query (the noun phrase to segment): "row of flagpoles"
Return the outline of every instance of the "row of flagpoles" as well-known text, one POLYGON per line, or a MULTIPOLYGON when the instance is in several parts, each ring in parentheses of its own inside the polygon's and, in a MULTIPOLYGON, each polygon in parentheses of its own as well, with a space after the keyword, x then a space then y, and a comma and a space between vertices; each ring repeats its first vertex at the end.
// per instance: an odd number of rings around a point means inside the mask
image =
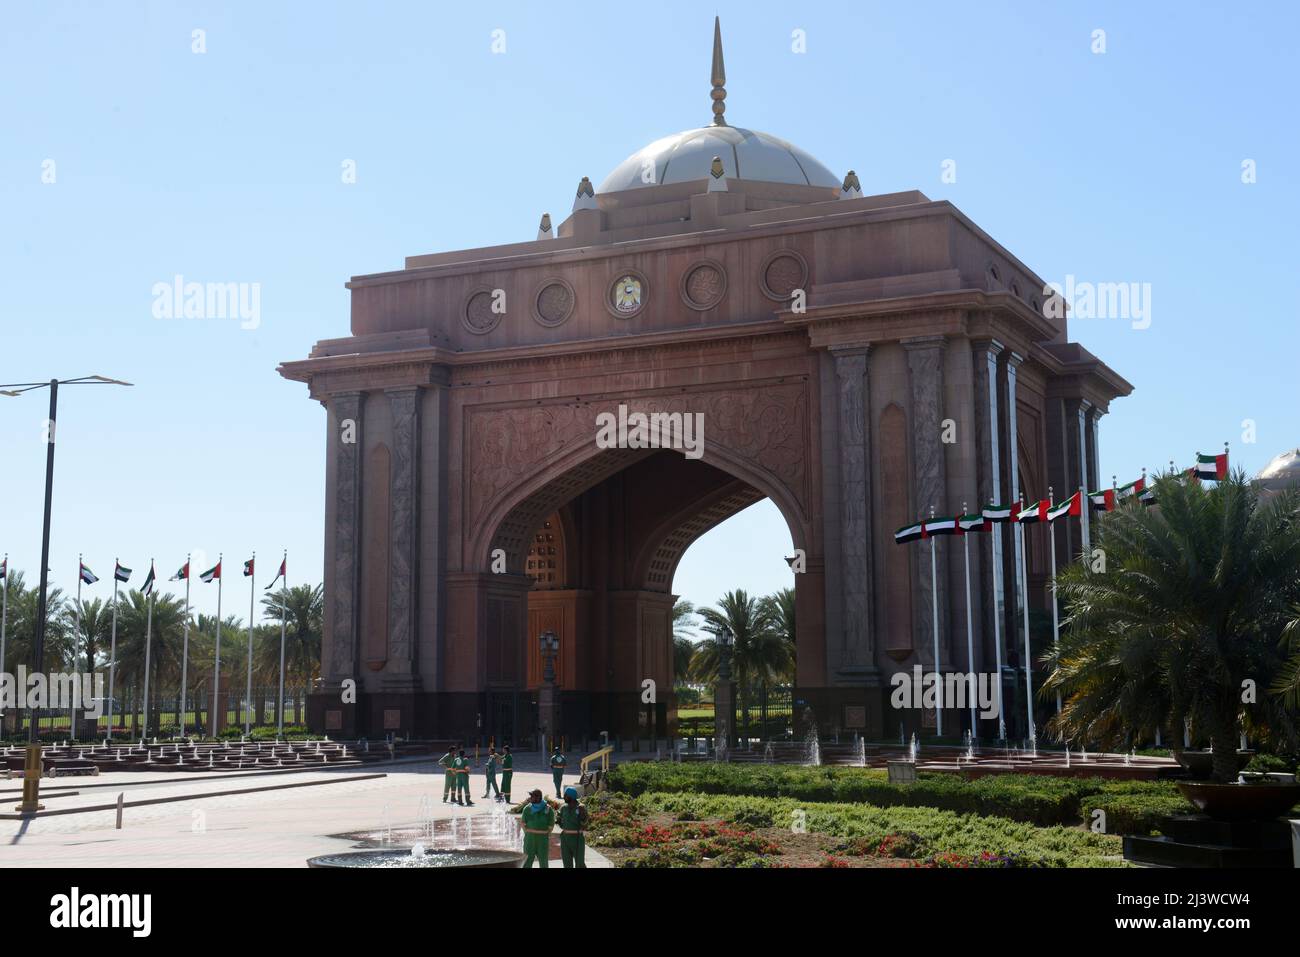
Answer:
MULTIPOLYGON (((968 532, 997 531, 995 554, 1000 554, 1002 524, 1014 523, 1018 536, 1024 536, 1020 526, 1038 523, 1052 524, 1065 517, 1083 517, 1084 490, 1082 486, 1064 502, 1055 503, 1051 487, 1047 498, 1027 505, 1022 500, 1005 505, 990 504, 977 513, 966 514, 966 503, 962 502, 962 514, 937 518, 931 505, 929 518, 898 529, 894 535, 897 545, 928 539, 931 544, 932 633, 936 691, 941 690, 939 642, 936 537, 948 535, 962 536, 964 549, 968 662, 974 668, 974 649, 971 597, 968 532)), ((1157 504, 1154 489, 1148 485, 1145 467, 1140 478, 1118 487, 1113 477, 1111 488, 1086 494, 1091 511, 1113 511, 1117 503, 1136 497, 1145 507, 1157 504)), ((1026 550, 1021 537, 1015 540, 1020 561, 1016 571, 1022 596, 1027 725, 1029 740, 1035 740, 1028 614, 1028 583, 1026 550)), ((1228 444, 1223 454, 1197 456, 1196 464, 1182 473, 1193 480, 1222 481, 1228 475, 1228 444)), ((1001 614, 994 614, 999 740, 1007 737, 1003 706, 1001 614)), ((1059 612, 1056 601, 1056 570, 1055 535, 1049 534, 1051 600, 1054 646, 1059 645, 1059 612)), ((973 695, 969 695, 971 731, 975 735, 977 706, 973 695)), ((995 595, 1001 591, 999 562, 993 561, 993 584, 995 595)), ((936 734, 943 735, 941 701, 936 709, 936 734)), ((1062 706, 1058 691, 1057 710, 1062 706)), ((1178 474, 1171 461, 1171 473, 1178 474)))
MULTIPOLYGON (((218 728, 218 701, 221 649, 222 557, 219 553, 217 565, 199 575, 202 583, 218 583, 214 671, 211 716, 211 734, 215 738, 218 728)), ((116 639, 119 583, 128 583, 133 571, 115 559, 109 665, 108 716, 108 736, 112 737, 116 660, 116 639)), ((168 581, 186 581, 182 663, 180 713, 180 737, 186 733, 188 648, 190 613, 190 555, 186 561, 168 581)), ((248 653, 245 719, 245 735, 251 730, 254 610, 256 592, 254 580, 255 554, 243 563, 243 575, 250 581, 250 607, 248 631, 248 653)), ((144 690, 146 732, 148 724, 152 618, 156 579, 153 558, 141 590, 148 599, 146 633, 144 690)), ((4 673, 7 622, 8 554, 0 562, 0 584, 4 592, 0 605, 0 674, 4 673)), ((281 704, 277 709, 277 732, 283 734, 283 707, 285 672, 285 650, 288 608, 282 604, 279 674, 279 700, 281 704)), ((82 584, 92 585, 99 581, 80 555, 75 609, 76 633, 80 636, 82 584)), ((287 589, 287 549, 274 579, 263 589, 268 592, 280 581, 287 589)))

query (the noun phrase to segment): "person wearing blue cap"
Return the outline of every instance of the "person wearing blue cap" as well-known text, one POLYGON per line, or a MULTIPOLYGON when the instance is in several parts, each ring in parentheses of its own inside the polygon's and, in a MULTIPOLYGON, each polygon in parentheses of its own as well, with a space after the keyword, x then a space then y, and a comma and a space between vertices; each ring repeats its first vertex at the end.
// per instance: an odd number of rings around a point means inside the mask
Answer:
POLYGON ((559 810, 558 821, 561 829, 560 840, 562 862, 564 868, 585 868, 585 841, 584 832, 588 822, 588 811, 580 802, 577 788, 568 785, 563 791, 564 803, 559 810))

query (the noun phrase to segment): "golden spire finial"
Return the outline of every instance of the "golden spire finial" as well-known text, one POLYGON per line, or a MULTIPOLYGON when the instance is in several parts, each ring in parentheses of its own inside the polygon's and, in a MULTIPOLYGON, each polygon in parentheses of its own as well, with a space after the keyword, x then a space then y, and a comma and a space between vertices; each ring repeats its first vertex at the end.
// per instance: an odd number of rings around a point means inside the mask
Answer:
POLYGON ((714 115, 712 124, 718 126, 727 126, 724 116, 726 91, 724 85, 726 81, 720 29, 720 18, 715 16, 711 79, 712 85, 711 97, 713 101, 712 108, 714 115))

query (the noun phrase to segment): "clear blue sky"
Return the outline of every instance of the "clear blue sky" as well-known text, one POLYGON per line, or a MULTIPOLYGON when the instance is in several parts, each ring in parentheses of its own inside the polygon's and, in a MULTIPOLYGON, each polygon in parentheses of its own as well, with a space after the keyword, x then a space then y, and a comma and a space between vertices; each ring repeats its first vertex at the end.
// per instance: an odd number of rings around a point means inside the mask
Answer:
MULTIPOLYGON (((135 389, 65 389, 61 403, 52 566, 56 583, 72 591, 78 550, 104 581, 88 593, 106 597, 115 553, 141 577, 151 554, 164 578, 192 551, 227 555, 226 609, 246 615, 248 595, 238 564, 256 548, 262 587, 287 546, 292 582, 321 579, 324 414, 301 387, 274 374, 278 361, 304 356, 315 340, 348 334, 348 276, 399 268, 405 255, 532 238, 542 210, 563 219, 580 176, 595 180, 652 138, 707 122, 712 13, 722 14, 728 76, 728 120, 791 139, 838 172, 855 167, 868 193, 915 189, 953 202, 1043 277, 1151 283, 1152 326, 1141 331, 1120 320, 1075 321, 1071 334, 1137 385, 1102 423, 1102 474, 1121 478, 1232 441, 1235 462, 1252 471, 1300 439, 1296 392, 1298 187, 1294 49, 1300 19, 1293 4, 1050 3, 665 3, 654 4, 460 3, 8 4, 0 44, 0 382, 102 373, 136 382, 135 389), (179 274, 192 281, 260 283, 261 326, 247 331, 234 321, 154 319, 152 287, 179 274), (1258 183, 1241 183, 1242 160, 1257 161, 1258 183), (1241 422, 1254 419, 1258 443, 1242 445, 1241 422), (957 183, 940 182, 943 160, 957 161, 957 183), (1092 30, 1106 30, 1106 53, 1091 53, 1092 30), (791 52, 793 30, 806 30, 807 53, 791 52), (191 53, 193 29, 204 29, 207 53, 191 53), (341 183, 343 161, 356 161, 357 183, 341 183), (495 29, 505 31, 505 53, 491 51, 495 29), (54 160, 55 183, 42 183, 44 161, 54 160)), ((789 582, 780 554, 790 540, 774 508, 764 502, 704 537, 684 559, 675 589, 701 604, 738 585, 762 593, 789 582)), ((45 398, 41 393, 0 401, 0 547, 34 578, 39 552, 45 398)), ((216 588, 194 584, 200 609, 212 610, 216 588)))

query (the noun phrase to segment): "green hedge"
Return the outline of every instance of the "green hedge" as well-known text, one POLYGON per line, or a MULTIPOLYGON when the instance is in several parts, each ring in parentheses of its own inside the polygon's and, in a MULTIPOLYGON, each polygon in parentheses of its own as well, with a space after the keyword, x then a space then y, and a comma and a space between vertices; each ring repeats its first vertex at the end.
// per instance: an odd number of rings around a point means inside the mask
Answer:
POLYGON ((886 772, 873 769, 771 765, 690 764, 637 762, 620 765, 610 772, 610 788, 634 796, 650 792, 678 792, 794 799, 807 802, 864 804, 879 807, 930 807, 959 813, 998 817, 1039 826, 1088 824, 1096 799, 1125 796, 1136 799, 1108 809, 1108 832, 1117 834, 1117 823, 1133 818, 1146 827, 1147 818, 1137 814, 1138 808, 1168 807, 1167 813, 1191 810, 1170 782, 1109 781, 1099 778, 1061 778, 1032 775, 990 775, 967 782, 955 774, 921 773, 914 784, 890 784, 886 772))
POLYGON ((908 835, 909 848, 905 856, 920 860, 938 854, 979 855, 983 853, 1010 857, 1024 863, 1053 867, 1123 866, 1121 840, 1114 836, 1094 833, 1078 827, 1039 827, 1001 817, 984 817, 925 807, 877 807, 860 804, 803 802, 789 797, 771 798, 707 794, 646 792, 634 799, 618 793, 595 801, 595 808, 623 807, 642 818, 652 812, 671 813, 680 820, 720 819, 754 827, 788 827, 798 823, 806 829, 846 841, 857 841, 877 845, 889 836, 908 835))

